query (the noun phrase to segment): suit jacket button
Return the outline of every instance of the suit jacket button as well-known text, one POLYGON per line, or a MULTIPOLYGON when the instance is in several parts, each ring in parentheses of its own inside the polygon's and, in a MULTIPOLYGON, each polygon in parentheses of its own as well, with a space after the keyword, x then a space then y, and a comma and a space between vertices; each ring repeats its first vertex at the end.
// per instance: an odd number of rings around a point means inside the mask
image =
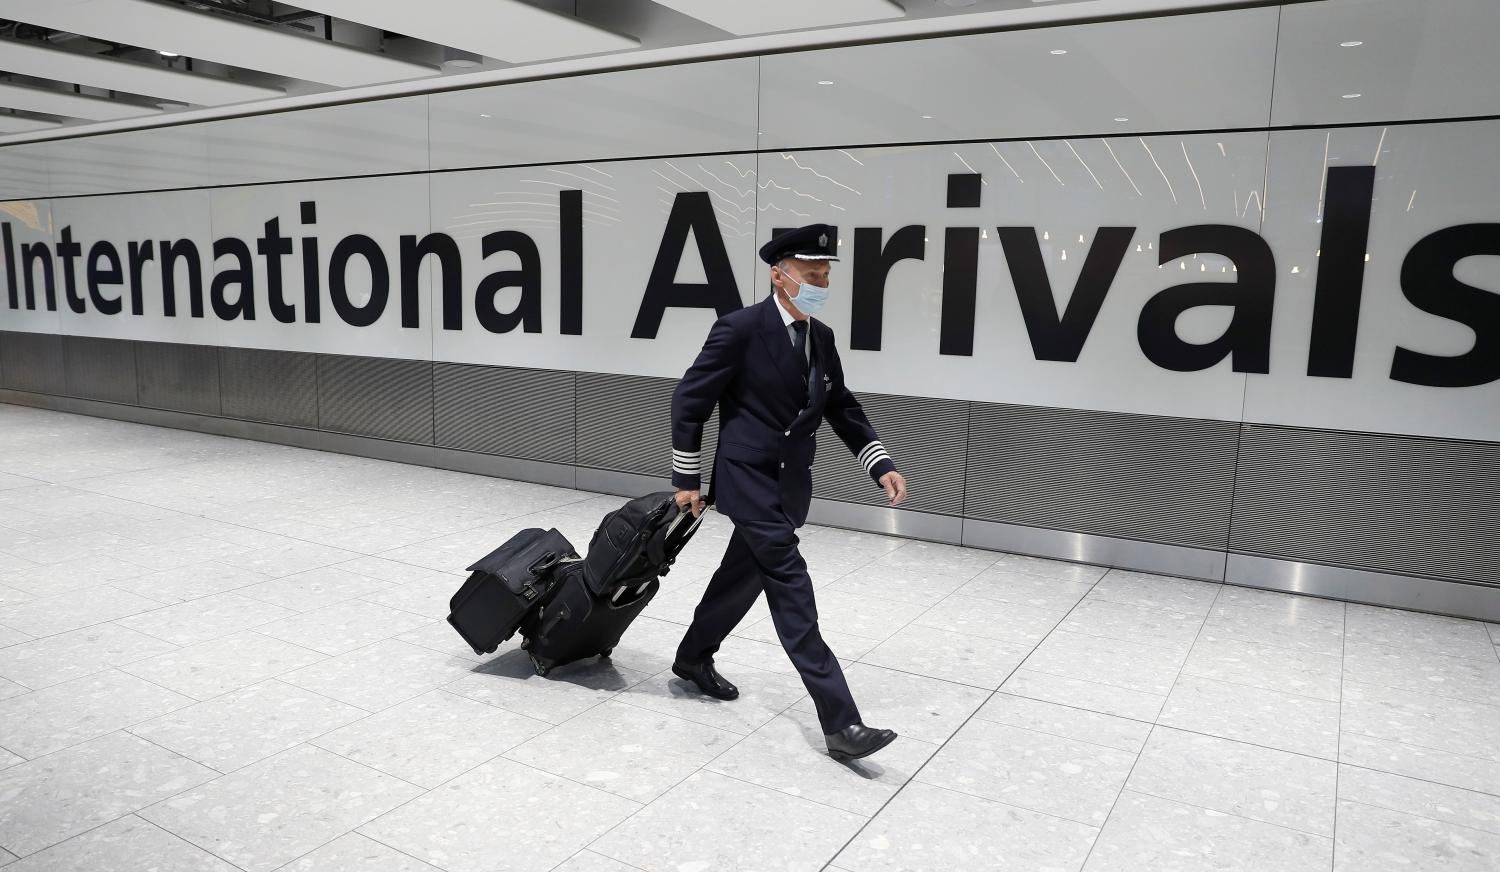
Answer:
POLYGON ((785 462, 783 462, 780 464, 781 468, 785 468, 786 465, 785 462))
POLYGON ((788 431, 784 431, 784 436, 789 436, 791 432, 790 430, 786 430, 788 431))

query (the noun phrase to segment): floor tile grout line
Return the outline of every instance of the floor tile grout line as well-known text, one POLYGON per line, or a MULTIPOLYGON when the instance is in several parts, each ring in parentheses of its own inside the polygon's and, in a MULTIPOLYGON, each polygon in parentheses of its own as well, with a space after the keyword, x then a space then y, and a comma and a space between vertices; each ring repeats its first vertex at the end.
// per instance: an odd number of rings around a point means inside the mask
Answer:
MULTIPOLYGON (((605 791, 599 788, 579 782, 574 779, 556 773, 504 756, 510 751, 526 742, 545 734, 554 728, 560 726, 594 708, 595 708, 605 700, 600 700, 599 702, 559 723, 550 726, 545 730, 532 737, 495 754, 481 761, 459 773, 448 778, 434 787, 430 788, 423 787, 414 783, 399 778, 374 767, 329 750, 320 746, 312 745, 310 741, 306 741, 299 743, 299 747, 302 745, 308 745, 312 747, 335 755, 382 775, 387 775, 419 789, 421 793, 378 814, 366 821, 315 848, 310 851, 303 854, 288 863, 295 862, 329 843, 336 840, 344 835, 352 834, 356 834, 403 854, 421 862, 426 863, 426 861, 420 859, 394 846, 380 840, 366 833, 360 832, 361 828, 414 802, 418 801, 457 779, 465 776, 476 770, 497 760, 504 759, 506 762, 521 766, 541 773, 547 776, 552 777, 578 785, 600 793, 607 793, 612 796, 629 801, 635 801, 625 797, 605 791)), ((504 709, 498 706, 492 706, 510 714, 519 714, 508 709, 504 709)), ((472 700, 472 698, 464 697, 460 694, 452 694, 462 698, 486 704, 479 700, 472 700)), ((373 716, 393 707, 392 706, 381 710, 381 712, 375 712, 369 713, 373 716)), ((533 720, 541 720, 534 717, 522 715, 522 716, 529 717, 533 720)), ((411 700, 404 700, 400 703, 395 704, 400 705, 411 700)), ((434 688, 434 690, 444 690, 445 687, 434 688)), ((451 691, 444 691, 451 693, 451 691)))
POLYGON ((434 866, 407 852, 358 831, 360 826, 361 828, 379 817, 378 815, 369 821, 360 824, 354 828, 341 833, 328 840, 274 868, 273 872, 284 872, 300 861, 339 840, 347 836, 356 836, 373 842, 435 870, 442 868, 434 866))
MULTIPOLYGON (((27 854, 15 854, 18 860, 32 858, 101 829, 131 817, 135 817, 146 825, 154 827, 196 848, 201 847, 177 834, 165 829, 142 817, 137 813, 145 808, 123 814, 118 817, 95 824, 62 840, 38 849, 27 854)), ((226 863, 232 868, 237 870, 241 868, 207 851, 205 852, 226 863)), ((1 844, 0 850, 10 850, 1 844)), ((6 864, 0 863, 0 868, 4 868, 6 864)))
MULTIPOLYGON (((1078 606, 1076 601, 1074 606, 1061 616, 1051 630, 1031 647, 1031 651, 1006 673, 1007 674, 969 714, 938 746, 928 758, 914 770, 909 778, 893 792, 855 833, 841 846, 833 854, 820 868, 820 872, 826 872, 833 864, 881 813, 914 782, 930 762, 938 757, 952 740, 972 721, 980 710, 989 703, 1014 673, 1024 666, 1025 661, 1029 659, 1046 639, 1078 606)), ((1101 580, 1109 574, 1109 570, 1105 570, 1091 585, 1085 596, 1095 588, 1101 580)), ((1083 596, 1077 601, 1082 602, 1083 596)))
MULTIPOLYGON (((1028 733, 1047 736, 1092 747, 1115 751, 1122 753, 1138 753, 1139 749, 1128 749, 1054 732, 992 719, 980 716, 976 713, 976 719, 989 723, 1028 733)), ((1118 718, 1122 720, 1130 720, 1134 723, 1146 723, 1101 712, 1088 712, 1108 718, 1118 718)), ((998 690, 994 693, 1021 699, 1031 699, 1024 697, 1020 697, 1012 693, 998 690)))
POLYGON ((220 860, 233 869, 239 870, 243 868, 203 846, 150 820, 140 816, 136 813, 132 812, 130 816, 136 817, 147 825, 156 829, 215 858, 220 860))
MULTIPOLYGON (((1500 786, 1490 790, 1481 789, 1473 787, 1463 787, 1446 782, 1436 781, 1418 776, 1376 768, 1361 764, 1339 762, 1338 766, 1366 771, 1390 777, 1414 781, 1446 789, 1478 794, 1483 796, 1500 799, 1500 786)), ((1348 801, 1360 802, 1357 799, 1348 801)), ((1470 759, 1482 759, 1480 758, 1466 758, 1470 759)), ((1364 802, 1368 805, 1373 803, 1364 802)))
POLYGON ((1236 635, 1230 635, 1220 632, 1215 632, 1214 637, 1224 641, 1245 644, 1257 645, 1281 651, 1319 657, 1330 658, 1341 657, 1341 654, 1328 653, 1294 645, 1286 644, 1280 644, 1262 639, 1245 638, 1250 634, 1236 635))
POLYGON ((1053 811, 1044 811, 1015 802, 984 795, 950 785, 921 780, 914 775, 907 783, 917 783, 927 787, 936 788, 964 796, 1014 808, 1031 813, 1082 826, 1098 831, 1102 829, 1102 823, 1092 823, 1084 821, 1053 811))
POLYGON ((556 865, 550 868, 549 872, 559 872, 563 867, 578 857, 586 853, 593 854, 619 864, 631 870, 637 870, 637 872, 649 872, 641 867, 635 865, 603 854, 589 847, 585 846, 574 853, 556 865))
MULTIPOLYGON (((1482 757, 1475 754, 1456 751, 1447 749, 1399 739, 1394 739, 1362 732, 1348 731, 1352 735, 1356 735, 1362 738, 1397 745, 1404 747, 1445 754, 1450 756, 1492 764, 1500 764, 1500 759, 1482 757)), ((1374 767, 1351 763, 1346 765, 1358 766, 1359 768, 1374 769, 1374 767)), ((1498 786, 1495 795, 1500 796, 1500 786, 1498 786)), ((1386 771, 1376 769, 1373 771, 1386 771)), ((1416 777, 1404 775, 1403 777, 1416 777)))
POLYGON ((1358 646, 1380 649, 1386 651, 1394 651, 1409 654, 1415 652, 1425 656, 1440 657, 1450 661, 1461 661, 1489 665, 1491 660, 1487 657, 1474 657, 1456 654, 1449 654, 1445 652, 1417 646, 1404 645, 1394 642, 1375 642, 1354 640, 1354 644, 1358 646))
POLYGON ((1340 644, 1339 697, 1336 715, 1336 744, 1334 766, 1335 781, 1333 799, 1333 836, 1330 854, 1330 872, 1338 868, 1337 858, 1338 848, 1338 810, 1342 799, 1340 795, 1342 760, 1342 744, 1343 730, 1342 717, 1344 704, 1343 684, 1347 667, 1348 609, 1346 604, 1340 611, 1340 644))
MULTIPOLYGON (((1164 704, 1166 699, 1170 692, 1162 693, 1140 690, 1123 685, 1092 679, 1081 678, 1047 670, 1035 666, 1025 667, 1028 672, 1076 681, 1084 682, 1093 685, 1127 691, 1138 695, 1155 697, 1159 697, 1164 704)), ((1147 723, 1153 723, 1155 719, 1148 721, 1140 718, 1136 718, 1123 715, 1113 715, 1118 717, 1122 717, 1147 723)), ((1092 709, 1087 709, 1083 707, 1064 703, 1054 703, 1075 708, 1079 708, 1089 711, 1099 711, 1092 709)), ((1110 714, 1114 713, 1100 711, 1099 713, 1110 714)), ((1044 702, 1051 702, 1051 700, 1043 700, 1036 698, 1044 702)))
MULTIPOLYGON (((782 716, 800 701, 801 697, 799 696, 786 706, 779 711, 766 721, 748 733, 738 736, 735 742, 728 747, 722 752, 696 768, 695 770, 676 782, 669 788, 650 801, 642 804, 642 807, 629 815, 589 842, 585 849, 586 850, 592 849, 592 846, 605 838, 654 803, 667 793, 684 783, 693 776, 705 771, 707 766, 711 764, 716 760, 729 753, 745 741, 755 735, 755 733, 773 721, 782 716)), ((644 680, 648 681, 671 672, 670 668, 652 676, 644 680)), ((627 705, 635 705, 628 700, 621 699, 620 702, 627 705)), ((624 695, 623 692, 611 698, 617 698, 624 695)), ((605 856, 610 856, 601 852, 595 852, 605 856)), ((639 708, 646 708, 642 706, 633 706, 639 708)), ((644 709, 648 711, 655 711, 651 709, 644 709)), ((712 773, 721 775, 723 773, 712 773)), ((723 776, 727 778, 733 776, 723 776)), ((772 673, 776 675, 781 673, 772 673)), ((725 731, 729 733, 734 731, 725 731)), ((775 788, 766 788, 773 790, 775 788)), ((615 859, 611 856, 610 859, 615 859)), ((765 671, 770 672, 767 670, 760 670, 765 671)))
POLYGON ((1351 799, 1343 799, 1339 802, 1371 808, 1428 821, 1446 827, 1454 827, 1494 836, 1500 836, 1500 828, 1494 829, 1486 829, 1468 824, 1445 820, 1406 809, 1393 808, 1389 806, 1365 800, 1351 799))
MULTIPOLYGON (((860 818, 867 822, 872 816, 835 806, 823 801, 793 794, 765 785, 755 783, 734 775, 707 769, 706 766, 696 771, 694 775, 705 773, 724 778, 755 788, 766 790, 791 798, 810 803, 830 810, 860 818)), ((742 737, 747 740, 753 734, 742 737)))
MULTIPOLYGON (((1080 868, 1086 867, 1106 827, 1128 786, 1136 768, 1148 747, 1158 727, 1163 726, 1160 722, 1162 710, 1159 709, 1143 743, 1120 786, 1115 798, 1099 827, 1099 831, 1085 856, 1080 868)), ((1221 582, 1207 613, 1200 622, 1198 635, 1201 636, 1202 628, 1222 594, 1223 586, 1221 582)), ((1183 667, 1186 663, 1186 657, 1178 669, 1178 673, 1167 693, 1165 699, 1170 700, 1171 694, 1181 676, 1183 667)), ((1191 656, 1192 647, 1196 647, 1198 636, 1195 636, 1193 644, 1189 649, 1188 657, 1191 656)), ((1166 705, 1165 700, 1162 708, 1166 705)))
POLYGON ((1179 678, 1183 677, 1203 681, 1208 681, 1251 689, 1283 694, 1309 700, 1334 703, 1338 703, 1340 699, 1331 699, 1277 687, 1268 687, 1261 685, 1250 684, 1243 681, 1233 681, 1222 677, 1203 675, 1188 671, 1185 663, 1183 669, 1179 674, 1179 678))
POLYGON ((1227 817, 1232 817, 1255 824, 1271 827, 1291 833, 1295 833, 1322 840, 1333 841, 1333 836, 1315 832, 1244 815, 1237 812, 1233 812, 1163 795, 1135 787, 1124 787, 1121 792, 1145 796, 1227 817))
MULTIPOLYGON (((65 843, 102 827, 120 821, 127 817, 136 817, 148 824, 164 831, 176 838, 201 849, 213 856, 227 863, 230 862, 193 841, 171 831, 140 815, 140 813, 161 803, 166 802, 224 776, 226 773, 181 754, 144 737, 133 734, 128 727, 118 729, 86 741, 94 741, 118 733, 123 733, 157 748, 215 773, 213 777, 187 787, 177 792, 160 798, 140 807, 68 837, 24 856, 31 856, 65 843)), ((31 759, 38 759, 73 748, 85 743, 81 742, 74 745, 31 759)))

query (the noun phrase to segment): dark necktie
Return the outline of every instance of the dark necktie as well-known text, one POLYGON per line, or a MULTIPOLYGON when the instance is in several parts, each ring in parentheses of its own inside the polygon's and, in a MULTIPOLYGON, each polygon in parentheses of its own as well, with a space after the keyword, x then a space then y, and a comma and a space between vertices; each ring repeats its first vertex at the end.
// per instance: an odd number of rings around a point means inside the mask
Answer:
POLYGON ((810 365, 806 349, 808 326, 807 321, 797 320, 792 324, 795 335, 794 344, 794 351, 797 357, 804 379, 808 377, 810 365))

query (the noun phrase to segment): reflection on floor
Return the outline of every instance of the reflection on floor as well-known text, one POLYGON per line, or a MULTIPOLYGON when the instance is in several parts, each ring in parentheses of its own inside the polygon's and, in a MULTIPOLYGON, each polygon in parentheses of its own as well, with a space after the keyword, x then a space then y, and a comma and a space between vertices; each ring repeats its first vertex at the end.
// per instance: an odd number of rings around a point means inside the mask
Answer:
POLYGON ((614 655, 537 678, 512 644, 493 657, 475 657, 442 620, 462 567, 523 526, 556 526, 582 545, 614 497, 0 405, 0 864, 15 870, 493 870, 591 872, 730 870, 1350 870, 1495 870, 1500 858, 1500 626, 822 528, 804 530, 824 627, 870 723, 897 729, 903 738, 871 761, 845 767, 826 758, 810 706, 759 605, 718 659, 743 696, 727 705, 693 695, 671 676, 669 657, 729 533, 725 519, 713 516, 614 655))

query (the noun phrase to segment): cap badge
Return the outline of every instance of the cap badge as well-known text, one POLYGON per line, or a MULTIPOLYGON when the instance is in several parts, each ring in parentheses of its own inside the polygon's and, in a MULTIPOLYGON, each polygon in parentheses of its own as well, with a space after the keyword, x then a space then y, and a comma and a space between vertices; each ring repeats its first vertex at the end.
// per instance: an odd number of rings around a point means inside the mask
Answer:
POLYGON ((818 239, 818 243, 820 247, 826 247, 828 243, 828 237, 826 233, 820 235, 818 239))

